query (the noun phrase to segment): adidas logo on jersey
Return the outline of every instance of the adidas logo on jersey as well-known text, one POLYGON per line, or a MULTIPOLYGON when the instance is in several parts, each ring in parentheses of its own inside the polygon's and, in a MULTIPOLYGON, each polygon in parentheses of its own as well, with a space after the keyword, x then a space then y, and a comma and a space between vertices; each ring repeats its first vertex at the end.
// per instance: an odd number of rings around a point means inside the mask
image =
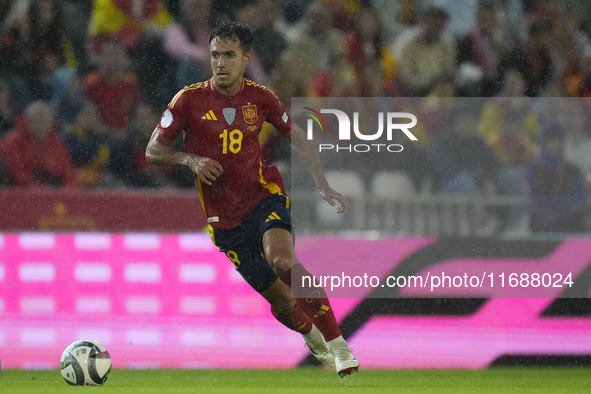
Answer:
POLYGON ((211 120, 216 121, 218 120, 213 111, 214 110, 211 110, 203 116, 202 117, 201 119, 207 120, 211 120))
POLYGON ((268 219, 264 222, 268 222, 269 221, 278 219, 281 220, 281 219, 274 211, 272 214, 268 216, 268 219))

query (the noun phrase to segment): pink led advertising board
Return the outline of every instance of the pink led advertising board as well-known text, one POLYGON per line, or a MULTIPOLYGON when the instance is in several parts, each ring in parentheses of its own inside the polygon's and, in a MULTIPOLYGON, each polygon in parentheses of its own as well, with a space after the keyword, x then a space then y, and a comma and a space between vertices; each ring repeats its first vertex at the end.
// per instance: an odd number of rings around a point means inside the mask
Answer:
MULTIPOLYGON (((231 262, 217 250, 206 234, 108 233, 55 234, 51 233, 0 234, 0 356, 3 368, 57 368, 62 350, 75 339, 96 339, 108 348, 115 368, 291 368, 303 362, 308 354, 299 335, 289 331, 273 319, 265 301, 249 287, 235 271, 231 262)), ((332 289, 332 305, 357 356, 367 368, 484 368, 506 355, 591 355, 591 315, 562 313, 556 306, 564 297, 589 297, 589 287, 585 282, 591 260, 591 240, 573 239, 558 243, 531 244, 478 241, 472 245, 425 238, 385 238, 374 241, 333 237, 299 236, 296 249, 300 261, 331 261, 329 265, 311 266, 320 273, 337 263, 340 270, 353 278, 367 272, 367 262, 372 261, 371 276, 379 276, 379 282, 350 289, 332 289), (504 278, 509 289, 522 289, 511 298, 489 282, 482 287, 469 287, 470 278, 494 267, 494 281, 503 271, 512 272, 516 268, 528 274, 527 285, 504 278), (450 277, 448 287, 381 286, 388 276, 408 277, 428 274, 450 277), (530 283, 536 270, 565 276, 571 271, 572 284, 565 278, 545 293, 536 293, 530 283), (479 297, 473 301, 462 299, 434 303, 438 297, 479 297), (453 278, 465 276, 464 281, 454 288, 453 278)), ((539 288, 551 283, 541 275, 539 288)))

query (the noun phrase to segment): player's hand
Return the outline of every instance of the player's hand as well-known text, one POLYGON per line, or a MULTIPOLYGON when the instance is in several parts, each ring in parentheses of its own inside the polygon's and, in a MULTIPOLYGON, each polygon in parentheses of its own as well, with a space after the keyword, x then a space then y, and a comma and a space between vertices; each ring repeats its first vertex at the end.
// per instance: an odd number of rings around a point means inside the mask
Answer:
POLYGON ((329 187, 324 188, 319 191, 321 198, 328 202, 332 206, 336 206, 337 213, 344 213, 348 212, 349 203, 345 197, 340 193, 336 191, 329 187), (338 206, 335 200, 339 203, 338 206))
POLYGON ((193 156, 191 162, 189 166, 199 179, 205 184, 210 185, 222 175, 223 169, 220 163, 210 158, 206 157, 201 157, 193 156))

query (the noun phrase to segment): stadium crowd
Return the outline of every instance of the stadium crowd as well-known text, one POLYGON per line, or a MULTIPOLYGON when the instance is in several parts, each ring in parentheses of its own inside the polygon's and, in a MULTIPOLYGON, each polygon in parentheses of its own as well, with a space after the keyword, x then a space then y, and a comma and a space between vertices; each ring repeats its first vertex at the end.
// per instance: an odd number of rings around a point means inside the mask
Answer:
MULTIPOLYGON (((175 188, 193 187, 192 175, 182 170, 165 170, 147 164, 144 148, 169 99, 186 85, 210 78, 209 33, 217 22, 235 19, 254 30, 254 58, 247 68, 247 77, 272 89, 289 109, 291 97, 407 97, 419 119, 417 144, 405 146, 405 151, 383 167, 406 172, 420 192, 529 196, 532 200, 532 226, 542 230, 583 231, 584 203, 591 170, 591 107, 591 45, 585 26, 586 2, 575 0, 229 0, 0 0, 0 186, 15 187, 125 188, 130 187, 175 188), (470 106, 463 97, 481 97, 470 106)), ((261 134, 264 153, 269 161, 289 160, 289 146, 275 133, 261 134)), ((362 163, 348 162, 338 166, 362 167, 362 163)))

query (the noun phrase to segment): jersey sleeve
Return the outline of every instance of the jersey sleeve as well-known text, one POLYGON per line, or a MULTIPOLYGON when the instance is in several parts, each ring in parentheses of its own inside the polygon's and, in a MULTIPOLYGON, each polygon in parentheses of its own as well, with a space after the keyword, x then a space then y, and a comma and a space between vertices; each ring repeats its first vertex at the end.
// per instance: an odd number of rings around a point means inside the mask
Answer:
POLYGON ((173 141, 184 129, 188 119, 186 107, 187 107, 189 93, 184 89, 177 93, 168 105, 166 110, 162 114, 160 121, 157 127, 158 132, 164 137, 173 141))
POLYGON ((285 110, 283 106, 277 97, 270 91, 265 91, 266 95, 266 99, 267 111, 268 115, 266 120, 276 128, 280 133, 285 134, 291 131, 292 127, 292 120, 285 110))

